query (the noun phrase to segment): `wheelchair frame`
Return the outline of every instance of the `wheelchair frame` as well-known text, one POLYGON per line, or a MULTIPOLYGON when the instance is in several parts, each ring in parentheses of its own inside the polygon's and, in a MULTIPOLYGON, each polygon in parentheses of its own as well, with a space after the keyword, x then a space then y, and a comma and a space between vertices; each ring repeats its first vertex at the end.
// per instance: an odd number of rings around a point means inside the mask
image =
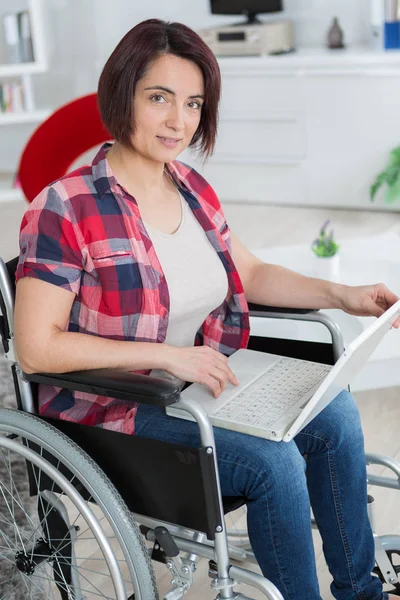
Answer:
MULTIPOLYGON (((275 586, 265 578, 242 567, 230 564, 230 558, 255 560, 252 553, 239 547, 229 546, 225 523, 222 498, 219 480, 213 429, 205 412, 196 402, 178 399, 177 406, 191 414, 198 424, 202 447, 212 459, 214 470, 219 513, 213 537, 214 544, 205 541, 206 534, 140 514, 134 513, 134 519, 143 526, 143 531, 149 541, 157 541, 153 530, 161 525, 166 527, 179 550, 190 554, 188 559, 182 559, 178 556, 167 556, 167 568, 171 571, 175 584, 173 590, 165 596, 166 600, 177 600, 183 596, 192 584, 196 557, 200 556, 216 561, 211 569, 212 587, 218 592, 217 599, 232 600, 246 599, 245 595, 234 592, 233 588, 235 580, 252 586, 264 593, 269 600, 283 600, 282 596, 275 586)), ((26 375, 20 370, 13 343, 14 337, 13 311, 14 301, 13 289, 5 263, 0 258, 0 288, 2 301, 0 307, 6 321, 4 345, 7 359, 11 362, 16 392, 20 397, 22 411, 37 415, 30 383, 41 382, 60 386, 60 379, 53 375, 39 374, 26 375)), ((326 315, 317 311, 272 308, 255 305, 250 305, 250 316, 318 322, 328 328, 332 339, 333 363, 337 360, 344 349, 342 337, 338 326, 326 315)), ((386 583, 400 586, 398 577, 387 554, 388 549, 400 552, 400 536, 378 536, 374 533, 377 565, 386 583)), ((400 464, 390 458, 374 454, 367 454, 367 465, 379 464, 388 468, 395 474, 396 478, 368 475, 368 484, 400 490, 400 464)), ((74 374, 62 374, 62 380, 69 389, 82 389, 74 374)), ((121 390, 107 390, 110 397, 120 397, 121 390)), ((230 538, 243 537, 243 532, 230 532, 230 538)), ((371 521, 373 525, 372 498, 369 505, 371 521)), ((131 378, 134 385, 137 376, 133 375, 131 378)), ((167 383, 167 391, 171 391, 171 384, 167 383)))

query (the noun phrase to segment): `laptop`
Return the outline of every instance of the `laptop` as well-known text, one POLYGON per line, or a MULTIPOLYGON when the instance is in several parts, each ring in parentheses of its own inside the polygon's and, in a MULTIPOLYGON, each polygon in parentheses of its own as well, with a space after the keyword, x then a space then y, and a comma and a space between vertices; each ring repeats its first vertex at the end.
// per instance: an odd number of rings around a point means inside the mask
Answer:
MULTIPOLYGON (((216 400, 206 386, 194 382, 181 392, 181 399, 195 401, 207 412, 212 425, 276 441, 289 441, 331 402, 350 382, 366 362, 400 314, 400 299, 355 339, 350 343, 334 366, 244 349, 240 349, 229 357, 228 363, 239 380, 241 385, 235 386, 229 382, 226 388, 216 400)), ((188 420, 195 420, 190 414, 174 405, 165 408, 168 415, 188 420)))

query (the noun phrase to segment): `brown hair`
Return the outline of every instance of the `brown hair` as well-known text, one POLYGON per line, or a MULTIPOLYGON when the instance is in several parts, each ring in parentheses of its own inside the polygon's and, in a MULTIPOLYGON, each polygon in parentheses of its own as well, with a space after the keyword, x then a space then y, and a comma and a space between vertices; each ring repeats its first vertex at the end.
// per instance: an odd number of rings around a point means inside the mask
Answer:
POLYGON ((131 135, 134 130, 133 98, 138 81, 143 77, 150 63, 162 55, 171 54, 192 61, 201 69, 204 80, 205 97, 199 125, 189 145, 198 149, 206 157, 212 154, 215 143, 218 121, 218 108, 221 90, 221 80, 219 67, 216 58, 208 46, 193 30, 181 23, 170 23, 156 19, 149 19, 138 24, 125 35, 114 50, 106 63, 100 76, 98 88, 98 102, 102 120, 112 137, 125 146, 131 147, 131 135))

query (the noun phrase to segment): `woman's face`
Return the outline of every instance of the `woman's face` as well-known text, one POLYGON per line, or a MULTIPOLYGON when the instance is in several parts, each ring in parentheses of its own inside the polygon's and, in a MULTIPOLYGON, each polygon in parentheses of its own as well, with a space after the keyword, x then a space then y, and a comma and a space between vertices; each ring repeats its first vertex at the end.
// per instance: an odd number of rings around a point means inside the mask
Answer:
POLYGON ((174 160, 189 144, 199 125, 204 97, 204 84, 202 72, 196 64, 190 61, 171 54, 167 54, 159 58, 151 65, 143 78, 138 82, 133 100, 135 130, 131 138, 134 150, 150 160, 164 163, 174 160))

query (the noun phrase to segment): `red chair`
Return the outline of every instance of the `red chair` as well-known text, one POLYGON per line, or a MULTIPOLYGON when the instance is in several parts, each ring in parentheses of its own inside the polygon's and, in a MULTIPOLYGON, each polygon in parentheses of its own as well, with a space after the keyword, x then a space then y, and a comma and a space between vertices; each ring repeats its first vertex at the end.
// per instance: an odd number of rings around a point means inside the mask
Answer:
POLYGON ((31 202, 42 189, 65 174, 71 166, 83 153, 112 138, 103 125, 97 104, 97 94, 93 93, 74 100, 62 106, 58 109, 36 129, 24 148, 19 165, 17 179, 27 200, 31 202))

